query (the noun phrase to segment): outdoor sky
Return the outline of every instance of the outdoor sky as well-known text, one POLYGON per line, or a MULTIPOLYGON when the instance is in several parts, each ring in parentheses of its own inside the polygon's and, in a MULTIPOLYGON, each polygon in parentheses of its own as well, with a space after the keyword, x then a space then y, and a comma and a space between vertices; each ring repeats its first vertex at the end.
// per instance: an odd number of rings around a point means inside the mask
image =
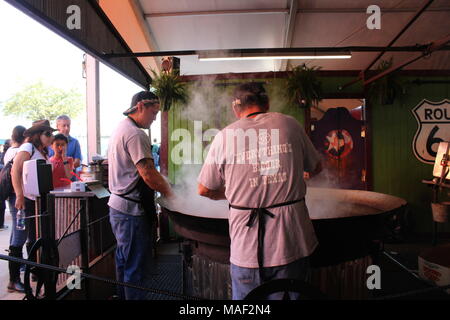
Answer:
MULTIPOLYGON (((64 89, 77 88, 81 94, 85 95, 85 81, 82 77, 82 64, 84 52, 4 1, 0 0, 0 106, 7 101, 14 93, 20 91, 23 87, 40 79, 47 84, 64 89)), ((114 129, 117 124, 123 117, 122 112, 129 107, 132 95, 142 89, 116 72, 101 64, 100 69, 100 98, 101 120, 102 154, 106 154, 107 138, 114 129)), ((17 125, 30 126, 32 122, 25 119, 4 116, 3 112, 0 108, 0 139, 6 139, 10 137, 12 129, 17 125)), ((86 142, 86 116, 84 110, 78 118, 72 120, 71 135, 79 138, 85 158, 87 149, 86 142)), ((160 115, 157 120, 152 126, 152 137, 160 141, 160 115)), ((50 119, 52 122, 54 126, 54 119, 50 119)))

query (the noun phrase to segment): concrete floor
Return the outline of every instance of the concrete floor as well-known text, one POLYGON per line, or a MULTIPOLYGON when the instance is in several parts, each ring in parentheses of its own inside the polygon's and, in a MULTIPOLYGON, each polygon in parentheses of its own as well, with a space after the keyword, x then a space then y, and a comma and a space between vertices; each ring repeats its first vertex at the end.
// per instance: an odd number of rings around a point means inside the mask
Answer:
MULTIPOLYGON (((9 280, 9 275, 8 262, 4 260, 0 260, 0 300, 21 300, 24 298, 24 294, 16 293, 10 293, 7 291, 7 287, 9 280)), ((5 213, 5 225, 7 225, 8 229, 0 231, 0 250, 1 254, 8 255, 9 241, 12 225, 12 220, 8 208, 5 213)), ((179 247, 178 243, 158 243, 157 252, 158 255, 179 255, 179 247)), ((26 256, 26 251, 24 248, 24 256, 26 256)), ((23 272, 22 274, 22 280, 23 278, 23 272)))
MULTIPOLYGON (((7 287, 9 280, 9 273, 8 262, 4 260, 0 260, 0 300, 22 300, 25 294, 15 293, 8 293, 7 287)), ((0 231, 0 250, 1 254, 7 255, 9 253, 6 251, 9 247, 9 242, 12 225, 11 215, 7 209, 5 215, 5 223, 8 227, 8 229, 0 231)), ((23 272, 22 275, 23 278, 23 272)))
MULTIPOLYGON (((385 249, 388 252, 392 253, 394 257, 398 258, 408 269, 415 271, 417 270, 417 257, 421 251, 432 247, 431 243, 431 239, 420 239, 422 240, 411 241, 395 244, 386 244, 385 249)), ((7 286, 9 279, 8 262, 0 259, 0 300, 22 300, 25 294, 13 293, 7 293, 7 286)), ((9 240, 11 229, 11 216, 7 210, 5 214, 5 223, 8 227, 8 229, 0 231, 0 252, 3 254, 8 254, 7 250, 9 246, 9 240)), ((179 255, 179 243, 158 243, 157 252, 158 255, 179 255)), ((399 291, 408 291, 408 289, 413 289, 409 284, 410 280, 403 282, 409 283, 401 290, 395 280, 399 278, 397 275, 400 270, 395 270, 394 276, 390 279, 388 287, 397 287, 397 288, 388 288, 384 294, 389 294, 396 293, 399 291)), ((446 243, 450 242, 450 239, 441 239, 440 244, 446 243)))

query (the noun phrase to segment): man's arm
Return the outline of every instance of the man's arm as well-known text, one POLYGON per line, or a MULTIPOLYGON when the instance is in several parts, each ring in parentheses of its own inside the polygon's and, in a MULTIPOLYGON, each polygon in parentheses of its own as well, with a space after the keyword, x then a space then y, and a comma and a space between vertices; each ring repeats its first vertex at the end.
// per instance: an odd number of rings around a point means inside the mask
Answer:
POLYGON ((74 162, 72 158, 67 158, 67 156, 64 160, 64 162, 67 162, 67 164, 64 164, 64 170, 66 177, 66 178, 70 180, 72 177, 72 173, 71 173, 74 169, 73 164, 74 162))
POLYGON ((73 167, 76 168, 78 168, 80 166, 81 162, 81 160, 77 158, 74 158, 74 163, 73 167))
POLYGON ((206 187, 200 183, 198 185, 198 194, 201 196, 207 197, 213 200, 221 200, 226 199, 225 192, 225 187, 222 187, 218 190, 211 190, 206 187))
POLYGON ((82 155, 81 154, 81 149, 79 141, 77 139, 75 147, 75 152, 73 156, 71 157, 74 159, 74 163, 73 165, 75 169, 79 167, 81 164, 82 155))
POLYGON ((322 171, 322 165, 321 161, 318 161, 316 167, 313 172, 311 172, 309 173, 310 177, 312 177, 318 174, 322 171))
POLYGON ((169 185, 160 173, 155 169, 153 161, 151 158, 144 158, 138 162, 136 166, 138 170, 139 174, 148 186, 154 190, 160 192, 166 197, 172 196, 172 191, 169 185))

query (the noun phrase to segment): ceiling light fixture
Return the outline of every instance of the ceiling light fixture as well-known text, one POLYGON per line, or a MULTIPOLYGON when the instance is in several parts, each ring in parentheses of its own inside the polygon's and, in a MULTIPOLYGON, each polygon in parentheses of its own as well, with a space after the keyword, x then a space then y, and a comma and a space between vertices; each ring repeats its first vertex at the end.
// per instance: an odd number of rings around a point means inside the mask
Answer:
POLYGON ((286 53, 286 52, 277 54, 272 52, 264 53, 244 53, 228 52, 219 53, 215 52, 199 52, 198 57, 199 61, 223 61, 256 60, 272 60, 295 59, 301 59, 305 60, 316 59, 347 59, 351 58, 351 52, 306 52, 286 53))

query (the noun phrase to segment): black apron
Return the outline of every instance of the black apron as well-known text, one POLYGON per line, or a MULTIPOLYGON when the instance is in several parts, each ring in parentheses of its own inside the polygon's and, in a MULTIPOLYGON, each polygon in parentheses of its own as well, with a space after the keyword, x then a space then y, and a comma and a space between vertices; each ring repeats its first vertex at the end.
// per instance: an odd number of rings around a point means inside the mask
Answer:
POLYGON ((229 207, 239 210, 251 210, 250 216, 246 226, 250 228, 254 225, 256 218, 258 218, 258 239, 257 254, 259 270, 260 278, 263 283, 265 280, 263 269, 264 255, 264 245, 265 225, 266 221, 265 216, 272 218, 274 218, 274 214, 267 210, 268 209, 280 207, 294 204, 298 202, 304 201, 304 198, 297 200, 289 201, 279 204, 277 204, 262 208, 250 208, 233 205, 229 203, 229 207))
POLYGON ((135 203, 141 204, 145 214, 149 221, 153 225, 157 220, 157 214, 155 202, 155 191, 148 186, 142 178, 139 179, 135 187, 130 190, 124 194, 119 194, 113 193, 122 198, 135 203), (138 196, 139 200, 133 199, 126 196, 136 190, 138 191, 138 196))
MULTIPOLYGON (((134 188, 123 194, 119 194, 113 193, 116 195, 126 200, 141 204, 144 211, 144 214, 150 224, 153 225, 157 220, 157 214, 155 202, 155 191, 146 184, 144 180, 140 177, 137 183, 134 188), (138 191, 138 196, 139 200, 133 199, 125 196, 130 194, 136 190, 138 191)), ((132 118, 128 117, 138 128, 140 127, 137 124, 132 118)))

